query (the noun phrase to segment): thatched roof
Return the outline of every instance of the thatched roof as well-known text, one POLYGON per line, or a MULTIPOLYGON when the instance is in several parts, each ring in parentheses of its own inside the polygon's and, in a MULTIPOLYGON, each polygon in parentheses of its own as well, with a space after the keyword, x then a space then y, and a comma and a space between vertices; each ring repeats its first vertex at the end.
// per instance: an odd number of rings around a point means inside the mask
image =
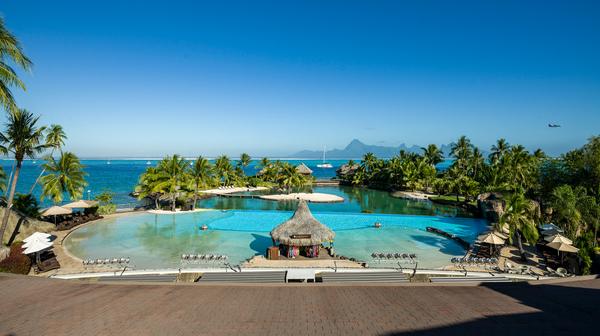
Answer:
POLYGON ((333 240, 336 234, 326 226, 322 224, 314 218, 307 205, 306 201, 300 200, 298 207, 293 216, 288 220, 273 229, 270 234, 273 239, 285 245, 298 246, 309 246, 316 245, 333 240))
POLYGON ((300 163, 296 168, 297 172, 304 175, 309 175, 313 173, 313 171, 307 166, 303 163, 300 163))

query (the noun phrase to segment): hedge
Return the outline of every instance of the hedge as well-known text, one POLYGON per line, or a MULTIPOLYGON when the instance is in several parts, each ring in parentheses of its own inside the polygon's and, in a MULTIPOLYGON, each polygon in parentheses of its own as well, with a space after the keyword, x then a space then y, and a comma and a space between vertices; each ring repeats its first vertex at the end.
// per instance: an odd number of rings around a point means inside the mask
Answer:
POLYGON ((0 262, 0 271, 5 272, 19 274, 28 274, 31 267, 31 259, 26 255, 22 254, 22 242, 13 243, 10 248, 10 253, 8 257, 0 262))

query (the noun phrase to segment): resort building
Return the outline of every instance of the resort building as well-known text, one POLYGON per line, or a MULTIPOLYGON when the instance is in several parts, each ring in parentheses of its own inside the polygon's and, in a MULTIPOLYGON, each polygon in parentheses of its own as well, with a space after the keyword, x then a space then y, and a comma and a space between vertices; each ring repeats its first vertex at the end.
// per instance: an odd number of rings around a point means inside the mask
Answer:
POLYGON ((312 258, 319 257, 319 253, 321 249, 321 244, 328 243, 332 244, 336 234, 329 228, 315 219, 307 205, 306 201, 300 200, 297 209, 291 218, 274 228, 270 233, 274 244, 279 244, 279 248, 282 255, 289 258, 294 258, 298 256, 302 256, 312 258))
POLYGON ((306 175, 312 175, 313 171, 305 164, 304 163, 300 163, 297 167, 296 165, 296 169, 299 174, 306 175))

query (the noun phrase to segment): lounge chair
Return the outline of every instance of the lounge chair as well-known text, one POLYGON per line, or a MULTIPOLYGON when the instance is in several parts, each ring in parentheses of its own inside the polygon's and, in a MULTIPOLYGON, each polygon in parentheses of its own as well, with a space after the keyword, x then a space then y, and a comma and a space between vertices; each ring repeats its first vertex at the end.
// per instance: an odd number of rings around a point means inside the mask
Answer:
POLYGON ((35 269, 34 269, 36 273, 41 273, 60 268, 60 264, 56 258, 51 258, 38 263, 37 262, 35 269))
POLYGON ((565 268, 559 267, 558 269, 557 267, 556 274, 557 274, 562 277, 564 277, 568 276, 568 272, 565 268))

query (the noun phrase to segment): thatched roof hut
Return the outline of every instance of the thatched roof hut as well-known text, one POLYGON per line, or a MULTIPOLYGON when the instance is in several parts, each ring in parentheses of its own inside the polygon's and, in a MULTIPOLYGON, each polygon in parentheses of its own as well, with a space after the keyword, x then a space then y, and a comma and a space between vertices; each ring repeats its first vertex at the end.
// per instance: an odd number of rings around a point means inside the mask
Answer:
POLYGON ((297 167, 296 165, 296 169, 299 174, 306 175, 311 175, 313 172, 310 168, 303 163, 300 163, 297 167))
POLYGON ((293 246, 314 246, 326 242, 332 241, 335 237, 335 233, 330 229, 315 219, 309 209, 305 200, 301 200, 298 205, 297 209, 292 217, 283 223, 276 227, 270 232, 272 239, 284 245, 293 246))

